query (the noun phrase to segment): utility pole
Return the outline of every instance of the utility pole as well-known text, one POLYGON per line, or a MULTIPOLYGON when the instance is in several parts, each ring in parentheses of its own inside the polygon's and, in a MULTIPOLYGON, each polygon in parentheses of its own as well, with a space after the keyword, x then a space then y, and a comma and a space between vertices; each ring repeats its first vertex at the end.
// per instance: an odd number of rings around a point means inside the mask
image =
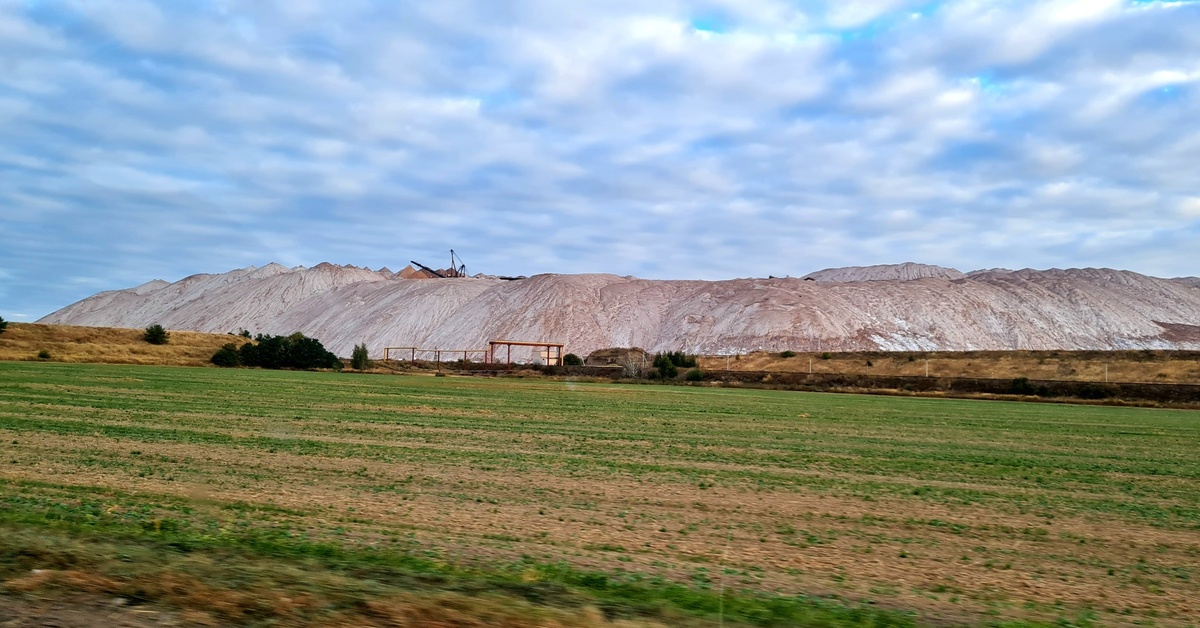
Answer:
POLYGON ((925 376, 929 378, 929 361, 930 360, 926 359, 925 370, 925 376))

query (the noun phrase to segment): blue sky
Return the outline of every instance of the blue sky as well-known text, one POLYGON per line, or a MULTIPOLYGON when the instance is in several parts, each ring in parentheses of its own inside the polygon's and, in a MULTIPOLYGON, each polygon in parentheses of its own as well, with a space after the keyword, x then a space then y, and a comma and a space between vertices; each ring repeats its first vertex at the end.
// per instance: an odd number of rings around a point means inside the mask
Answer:
POLYGON ((760 0, 562 2, 557 0, 395 2, 298 0, 140 2, 0 0, 0 317, 29 321, 98 291, 266 263, 312 266, 323 261, 397 270, 413 259, 440 265, 453 247, 476 273, 607 272, 655 278, 719 278, 803 274, 823 267, 916 261, 960 268, 1107 266, 1161 276, 1200 275, 1200 3, 1073 0, 1039 2, 854 0, 828 3, 760 0))

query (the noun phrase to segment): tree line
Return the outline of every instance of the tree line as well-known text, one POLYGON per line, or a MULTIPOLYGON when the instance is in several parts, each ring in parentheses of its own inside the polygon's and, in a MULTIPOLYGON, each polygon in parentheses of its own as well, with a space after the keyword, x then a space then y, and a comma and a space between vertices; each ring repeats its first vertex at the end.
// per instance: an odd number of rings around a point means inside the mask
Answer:
POLYGON ((341 359, 326 349, 318 339, 306 337, 299 331, 288 336, 256 335, 253 342, 246 342, 239 347, 234 343, 229 343, 220 348, 210 359, 213 364, 223 367, 258 367, 268 369, 318 369, 322 368, 342 369, 341 359))

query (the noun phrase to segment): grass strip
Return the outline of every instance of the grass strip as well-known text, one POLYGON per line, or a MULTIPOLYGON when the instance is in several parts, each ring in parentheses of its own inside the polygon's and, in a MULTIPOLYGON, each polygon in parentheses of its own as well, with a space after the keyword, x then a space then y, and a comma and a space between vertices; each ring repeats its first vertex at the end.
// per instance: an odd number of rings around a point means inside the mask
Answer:
POLYGON ((141 520, 103 515, 94 505, 75 500, 5 498, 0 503, 0 575, 6 589, 20 591, 57 586, 125 597, 136 602, 159 602, 213 615, 220 619, 258 625, 281 621, 318 622, 372 613, 373 603, 402 595, 463 595, 497 603, 498 597, 528 608, 531 620, 539 608, 578 613, 598 608, 605 620, 629 619, 692 625, 813 626, 916 626, 913 615, 836 598, 770 595, 745 591, 717 592, 627 573, 605 573, 578 569, 563 563, 545 564, 527 560, 487 569, 457 565, 400 551, 304 540, 283 529, 253 528, 212 535, 191 522, 157 518, 149 510, 141 520), (282 600, 307 599, 303 605, 289 605, 282 600), (30 575, 59 574, 36 579, 30 575))

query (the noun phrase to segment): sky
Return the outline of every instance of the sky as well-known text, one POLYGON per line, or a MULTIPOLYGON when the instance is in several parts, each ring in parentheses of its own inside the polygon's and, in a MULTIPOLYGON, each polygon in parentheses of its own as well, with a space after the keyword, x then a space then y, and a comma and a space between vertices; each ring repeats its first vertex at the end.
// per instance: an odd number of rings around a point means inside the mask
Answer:
POLYGON ((289 266, 331 263, 399 270, 412 259, 443 268, 453 247, 474 274, 603 273, 665 279, 797 276, 822 268, 912 261, 960 268, 1111 267, 1164 277, 1200 275, 1200 2, 1137 2, 1112 0, 958 1, 607 0, 260 1, 0 0, 0 318, 27 322, 101 291, 276 262, 289 266))

